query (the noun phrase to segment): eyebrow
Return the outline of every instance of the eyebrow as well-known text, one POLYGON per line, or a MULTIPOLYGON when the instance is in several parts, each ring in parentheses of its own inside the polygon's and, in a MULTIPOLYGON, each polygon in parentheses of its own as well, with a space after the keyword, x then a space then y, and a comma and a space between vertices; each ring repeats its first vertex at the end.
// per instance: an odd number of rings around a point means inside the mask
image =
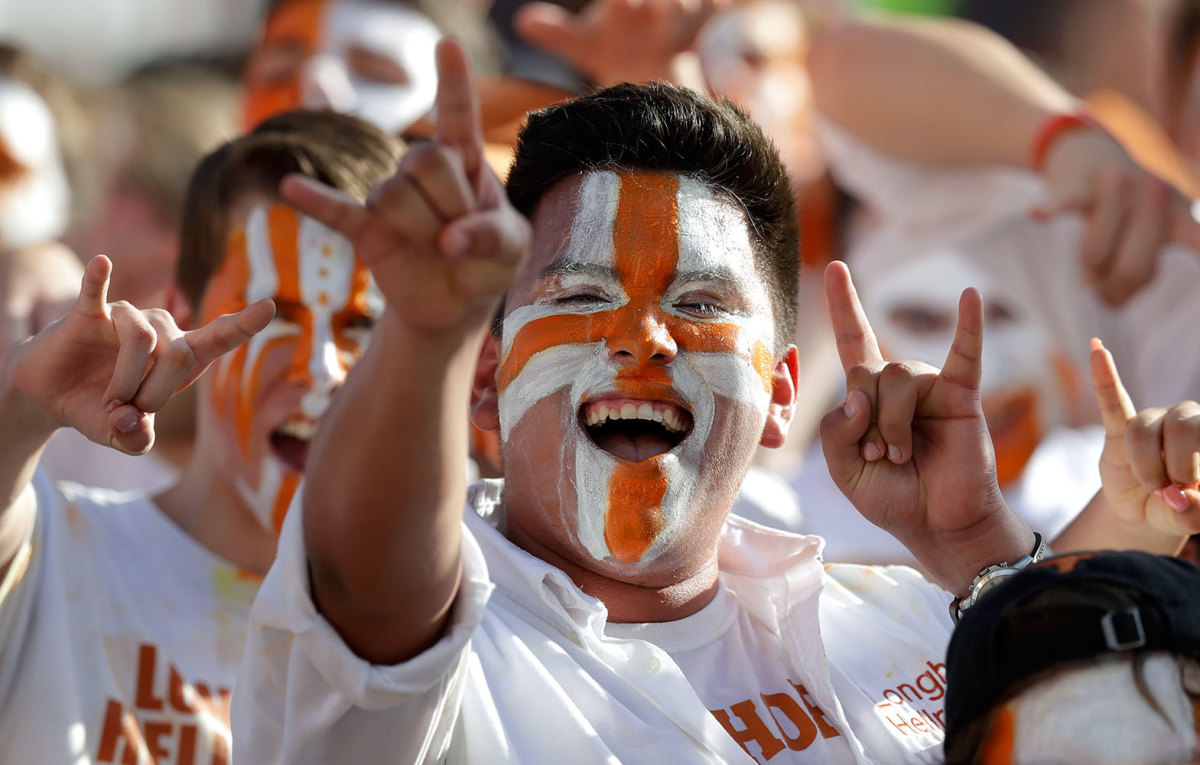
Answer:
POLYGON ((583 275, 605 280, 616 280, 616 275, 614 269, 608 266, 563 258, 556 258, 539 271, 539 280, 552 276, 583 275))
POLYGON ((673 284, 683 284, 700 282, 717 283, 729 285, 738 285, 743 282, 734 271, 726 266, 720 265, 680 272, 676 274, 673 280, 673 284))

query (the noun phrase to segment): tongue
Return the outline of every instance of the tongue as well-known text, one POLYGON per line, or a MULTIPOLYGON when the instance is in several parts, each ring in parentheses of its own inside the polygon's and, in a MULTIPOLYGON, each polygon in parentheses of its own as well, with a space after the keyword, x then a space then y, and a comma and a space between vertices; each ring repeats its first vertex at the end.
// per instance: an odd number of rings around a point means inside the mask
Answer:
POLYGON ((272 445, 277 456, 288 465, 298 472, 303 472, 306 461, 309 442, 291 436, 276 434, 272 438, 272 445))
POLYGON ((650 433, 629 434, 618 432, 605 432, 596 435, 595 442, 602 449, 621 459, 634 462, 645 460, 667 452, 673 447, 674 443, 663 436, 650 433))

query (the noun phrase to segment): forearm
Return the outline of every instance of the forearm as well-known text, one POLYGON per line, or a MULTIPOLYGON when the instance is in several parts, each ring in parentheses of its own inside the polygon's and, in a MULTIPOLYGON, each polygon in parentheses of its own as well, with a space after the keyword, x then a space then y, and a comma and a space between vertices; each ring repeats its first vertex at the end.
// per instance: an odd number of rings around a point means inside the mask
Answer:
POLYGON ((25 490, 31 481, 41 453, 56 429, 54 425, 17 387, 14 382, 17 363, 28 345, 28 339, 13 346, 0 357, 0 459, 0 578, 4 574, 20 547, 28 525, 32 520, 32 509, 27 501, 22 501, 25 490))
POLYGON ((1027 166, 1031 144, 1038 127, 1051 115, 1079 108, 1079 102, 1044 74, 1008 42, 978 25, 942 19, 896 20, 858 21, 835 28, 816 41, 808 58, 817 106, 824 115, 861 140, 893 156, 928 163, 975 163, 1027 166))
POLYGON ((468 455, 467 416, 472 374, 478 351, 479 329, 431 334, 410 329, 389 308, 375 331, 372 342, 324 418, 313 445, 303 497, 306 539, 316 604, 355 652, 374 663, 395 663, 419 653, 439 638, 459 585, 461 518, 465 492, 465 463, 468 455))
POLYGON ((1140 550, 1156 554, 1172 556, 1178 554, 1187 540, 1187 535, 1163 533, 1147 523, 1135 524, 1124 523, 1112 513, 1103 497, 1102 492, 1098 492, 1073 521, 1049 544, 1056 553, 1096 550, 1140 550))

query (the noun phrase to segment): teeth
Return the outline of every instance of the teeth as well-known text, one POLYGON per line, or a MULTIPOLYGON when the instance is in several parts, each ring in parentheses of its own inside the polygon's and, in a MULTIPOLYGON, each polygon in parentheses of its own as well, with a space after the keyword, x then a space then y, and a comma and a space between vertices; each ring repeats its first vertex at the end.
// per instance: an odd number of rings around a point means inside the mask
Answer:
POLYGON ((685 430, 684 420, 671 409, 665 408, 659 409, 648 403, 637 404, 627 403, 618 408, 610 408, 604 404, 600 404, 591 411, 587 418, 588 427, 598 426, 608 420, 641 420, 661 423, 668 429, 676 432, 685 430))
POLYGON ((303 440, 311 440, 316 431, 316 424, 305 420, 288 420, 279 430, 280 433, 295 438, 303 440))

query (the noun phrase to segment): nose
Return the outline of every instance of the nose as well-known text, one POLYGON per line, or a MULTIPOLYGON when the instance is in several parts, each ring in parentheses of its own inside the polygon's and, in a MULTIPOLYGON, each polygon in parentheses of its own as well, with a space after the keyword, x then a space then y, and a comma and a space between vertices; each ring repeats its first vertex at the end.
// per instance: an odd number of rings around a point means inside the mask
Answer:
POLYGON ((678 352, 677 344, 664 317, 657 307, 642 306, 636 308, 628 307, 624 310, 607 342, 610 357, 620 364, 626 366, 665 364, 673 360, 678 352))
POLYGON ((301 342, 293 359, 291 379, 307 388, 301 399, 301 410, 305 417, 314 420, 319 419, 329 405, 332 395, 342 384, 349 372, 331 332, 323 332, 318 328, 310 345, 301 342))
POLYGON ((354 110, 358 103, 357 93, 351 81, 345 62, 335 56, 326 53, 315 55, 305 63, 301 76, 301 90, 302 106, 309 108, 327 108, 334 111, 346 113, 354 110))

